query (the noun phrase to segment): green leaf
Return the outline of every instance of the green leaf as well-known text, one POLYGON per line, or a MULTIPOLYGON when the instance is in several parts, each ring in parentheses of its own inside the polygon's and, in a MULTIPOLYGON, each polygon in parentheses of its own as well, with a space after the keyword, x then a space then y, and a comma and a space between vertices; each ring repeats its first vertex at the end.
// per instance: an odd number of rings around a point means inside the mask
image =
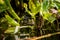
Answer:
POLYGON ((47 20, 48 20, 48 16, 49 18, 52 14, 47 12, 43 12, 43 18, 47 20))
POLYGON ((0 0, 0 12, 2 12, 8 9, 8 8, 3 0, 0 0))
POLYGON ((0 0, 0 4, 4 4, 4 1, 2 0, 0 0))
POLYGON ((27 7, 25 7, 27 13, 28 12, 32 17, 35 16, 40 10, 40 3, 36 2, 38 0, 34 0, 34 2, 31 0, 29 0, 29 9, 30 9, 29 11, 27 7))
POLYGON ((48 21, 52 23, 57 19, 53 16, 49 16, 51 17, 48 17, 48 21))
POLYGON ((55 1, 55 3, 58 8, 59 10, 60 8, 60 2, 55 1))
POLYGON ((14 33, 15 29, 15 27, 10 27, 3 33, 14 33))
POLYGON ((32 13, 36 13, 35 12, 36 7, 32 0, 30 0, 29 3, 29 9, 30 9, 32 13))
POLYGON ((3 17, 4 18, 0 18, 0 27, 2 30, 6 30, 8 28, 8 24, 6 19, 3 17))
POLYGON ((56 16, 54 15, 51 14, 53 13, 44 12, 43 17, 46 21, 47 20, 52 23, 52 22, 56 20, 56 16))
POLYGON ((48 0, 44 0, 43 3, 43 11, 47 11, 50 5, 50 1, 48 0))
POLYGON ((8 10, 12 16, 18 20, 19 21, 20 21, 20 17, 16 14, 12 7, 10 3, 10 0, 4 0, 6 5, 9 7, 9 10, 8 10))
POLYGON ((16 26, 19 26, 19 23, 16 22, 18 21, 16 21, 9 16, 10 15, 5 15, 6 18, 9 24, 16 26))

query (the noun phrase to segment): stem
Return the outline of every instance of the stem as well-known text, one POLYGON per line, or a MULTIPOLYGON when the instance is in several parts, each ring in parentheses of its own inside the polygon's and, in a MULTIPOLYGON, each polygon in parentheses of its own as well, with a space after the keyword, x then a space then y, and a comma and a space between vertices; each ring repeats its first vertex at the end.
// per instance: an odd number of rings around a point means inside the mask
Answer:
POLYGON ((31 38, 28 40, 38 40, 39 39, 40 40, 41 39, 50 37, 55 35, 60 34, 60 32, 56 32, 56 33, 47 34, 39 37, 31 38))
POLYGON ((18 35, 13 35, 15 36, 15 40, 19 40, 19 39, 18 35))
POLYGON ((35 22, 35 16, 32 16, 32 23, 34 24, 32 28, 32 36, 34 36, 34 32, 35 22))
POLYGON ((19 27, 21 26, 16 26, 14 34, 15 34, 19 31, 19 27))
POLYGON ((31 15, 32 17, 32 22, 34 25, 35 27, 35 23, 36 19, 35 16, 31 15))

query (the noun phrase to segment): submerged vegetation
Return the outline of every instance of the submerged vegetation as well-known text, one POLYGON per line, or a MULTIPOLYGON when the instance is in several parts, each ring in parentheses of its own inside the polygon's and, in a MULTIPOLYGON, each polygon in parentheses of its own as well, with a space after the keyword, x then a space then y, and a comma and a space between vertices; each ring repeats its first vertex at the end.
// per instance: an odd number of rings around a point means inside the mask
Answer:
POLYGON ((42 40, 40 39, 45 40, 59 40, 59 36, 58 36, 60 33, 60 1, 58 0, 0 0, 0 40, 19 40, 23 39, 24 40, 24 39, 29 40, 35 40, 39 39, 42 40), (56 36, 57 34, 58 38, 56 36), (53 37, 54 38, 51 37, 52 35, 53 37))

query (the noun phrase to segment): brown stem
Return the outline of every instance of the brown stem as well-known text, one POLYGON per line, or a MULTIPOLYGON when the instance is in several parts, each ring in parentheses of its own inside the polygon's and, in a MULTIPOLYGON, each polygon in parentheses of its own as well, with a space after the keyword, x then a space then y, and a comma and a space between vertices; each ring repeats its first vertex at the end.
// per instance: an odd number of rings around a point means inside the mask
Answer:
POLYGON ((41 39, 53 36, 59 34, 60 34, 60 32, 56 32, 56 33, 47 34, 39 37, 29 38, 29 40, 34 40, 41 39))

